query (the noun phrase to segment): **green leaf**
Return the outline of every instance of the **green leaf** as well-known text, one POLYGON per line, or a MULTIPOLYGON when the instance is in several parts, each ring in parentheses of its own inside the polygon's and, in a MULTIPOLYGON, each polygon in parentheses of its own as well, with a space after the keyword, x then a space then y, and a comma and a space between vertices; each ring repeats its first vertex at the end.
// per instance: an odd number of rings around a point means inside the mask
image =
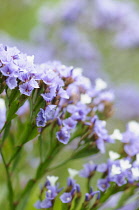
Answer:
POLYGON ((1 143, 2 145, 9 134, 10 129, 11 125, 11 123, 8 123, 8 125, 7 123, 2 137, 2 141, 1 143))
POLYGON ((77 159, 87 157, 94 154, 98 153, 99 151, 97 147, 93 147, 89 144, 88 144, 84 146, 83 146, 76 151, 75 152, 74 154, 73 152, 72 159, 77 159))
POLYGON ((18 96, 19 98, 20 92, 17 88, 16 88, 12 90, 8 89, 7 91, 11 93, 8 93, 9 97, 8 98, 9 102, 9 106, 18 96))
POLYGON ((21 138, 19 138, 19 139, 16 146, 19 146, 26 143, 27 142, 33 139, 37 136, 39 132, 38 131, 38 127, 37 129, 36 125, 32 124, 33 123, 28 122, 23 130, 23 133, 21 134, 21 138))
POLYGON ((7 114, 7 119, 6 123, 8 123, 14 118, 17 116, 16 113, 21 106, 22 106, 27 99, 27 96, 23 95, 20 96, 19 94, 19 97, 14 101, 12 101, 10 102, 11 99, 9 99, 8 109, 7 114))
POLYGON ((42 177, 47 170, 48 164, 49 166, 52 160, 52 158, 50 157, 48 158, 46 158, 44 162, 40 164, 37 170, 36 175, 36 179, 38 179, 42 177))

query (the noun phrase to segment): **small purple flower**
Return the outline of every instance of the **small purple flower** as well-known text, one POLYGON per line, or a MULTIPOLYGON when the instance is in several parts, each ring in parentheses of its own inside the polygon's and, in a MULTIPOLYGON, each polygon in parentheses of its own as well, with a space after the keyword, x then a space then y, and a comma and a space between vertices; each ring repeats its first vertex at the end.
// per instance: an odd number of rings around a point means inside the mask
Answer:
POLYGON ((75 105, 70 105, 67 107, 67 111, 72 114, 72 118, 75 120, 80 120, 84 121, 85 120, 87 115, 90 111, 91 109, 86 106, 86 105, 79 102, 75 105))
POLYGON ((64 144, 67 144, 70 138, 70 134, 66 127, 63 127, 61 130, 56 133, 56 136, 58 140, 59 141, 64 144))
POLYGON ((98 188, 102 191, 105 191, 108 187, 109 189, 110 185, 108 181, 108 179, 99 179, 97 184, 98 188))
POLYGON ((77 193, 81 193, 80 185, 78 184, 75 185, 76 191, 77 193))
POLYGON ((79 175, 82 177, 88 178, 93 175, 96 170, 96 166, 97 168, 96 164, 92 163, 86 163, 88 164, 84 164, 84 169, 79 172, 79 175))
POLYGON ((58 106, 54 105, 48 105, 45 110, 45 116, 47 121, 50 120, 51 120, 57 117, 58 114, 56 108, 58 106))
POLYGON ((34 88, 39 88, 39 86, 37 82, 38 81, 36 81, 33 79, 32 78, 29 82, 30 85, 34 88))
POLYGON ((46 193, 46 197, 48 200, 52 200, 57 196, 58 192, 57 186, 47 186, 48 191, 46 193))
POLYGON ((62 200, 62 203, 70 203, 72 200, 72 196, 71 192, 67 193, 63 193, 60 197, 61 202, 62 200))
POLYGON ((42 109, 41 108, 37 116, 36 121, 37 127, 44 127, 46 125, 47 119, 46 121, 45 111, 42 109))
POLYGON ((68 99, 69 99, 69 95, 67 94, 66 90, 65 90, 61 87, 58 92, 58 94, 61 98, 68 99))
POLYGON ((14 89, 17 85, 17 81, 15 77, 9 77, 6 79, 6 83, 7 85, 10 89, 14 89))
POLYGON ((72 117, 70 117, 64 120, 63 121, 63 125, 69 130, 74 129, 76 127, 77 121, 73 120, 72 117))
POLYGON ((34 205, 35 208, 37 209, 41 209, 41 201, 37 201, 34 205))
POLYGON ((48 85, 55 86, 55 83, 57 75, 54 71, 50 70, 49 70, 44 74, 43 78, 42 78, 44 83, 48 85))
POLYGON ((25 82, 27 83, 24 83, 20 85, 19 84, 19 89, 21 93, 25 95, 30 96, 34 88, 31 86, 29 82, 25 82))
POLYGON ((37 201, 35 205, 33 206, 36 207, 37 209, 41 209, 48 208, 52 207, 52 202, 50 200, 46 199, 42 201, 37 201))
POLYGON ((48 199, 46 197, 46 199, 42 201, 40 205, 42 209, 43 208, 48 208, 52 207, 52 202, 48 199))
POLYGON ((115 179, 115 181, 118 186, 122 186, 127 183, 127 179, 126 181, 124 174, 121 173, 121 174, 116 175, 114 181, 115 179))
POLYGON ((74 187, 76 183, 76 181, 70 177, 68 177, 67 182, 67 186, 70 187, 74 187))
POLYGON ((100 153, 105 153, 105 147, 103 139, 99 138, 98 140, 97 138, 96 145, 97 143, 97 148, 102 152, 100 153))
POLYGON ((1 68, 1 71, 4 76, 9 76, 7 77, 12 76, 13 76, 14 71, 13 67, 12 69, 10 65, 5 65, 5 66, 1 68))
POLYGON ((100 191, 93 191, 92 188, 91 188, 89 193, 86 193, 85 196, 85 201, 89 201, 93 198, 96 193, 97 195, 97 200, 100 199, 100 191))
POLYGON ((103 173, 107 171, 108 167, 106 163, 101 163, 103 164, 98 165, 96 170, 99 172, 103 173))
POLYGON ((46 102, 51 102, 56 95, 57 94, 49 92, 47 93, 41 94, 41 95, 46 102))

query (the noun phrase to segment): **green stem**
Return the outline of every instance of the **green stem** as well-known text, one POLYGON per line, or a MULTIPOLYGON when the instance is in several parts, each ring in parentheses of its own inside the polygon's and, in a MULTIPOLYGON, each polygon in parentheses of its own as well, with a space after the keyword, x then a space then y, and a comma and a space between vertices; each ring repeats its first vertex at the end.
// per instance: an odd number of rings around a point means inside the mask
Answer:
POLYGON ((90 181, 91 183, 91 177, 88 177, 87 182, 87 189, 89 193, 90 189, 90 185, 91 187, 90 181))
POLYGON ((21 150, 22 148, 22 144, 20 147, 19 145, 16 149, 16 150, 10 159, 7 165, 9 166, 11 163, 17 156, 21 150))
POLYGON ((43 155, 42 152, 43 154, 42 150, 43 148, 42 141, 42 135, 40 134, 38 138, 39 143, 39 147, 40 159, 41 164, 43 161, 43 155))
POLYGON ((70 161, 71 159, 72 158, 68 158, 68 159, 64 161, 57 165, 47 169, 48 173, 49 172, 58 168, 64 165, 70 161))
POLYGON ((9 170, 9 168, 6 162, 3 154, 1 149, 0 147, 0 152, 2 159, 5 169, 7 177, 7 179, 8 183, 7 181, 8 191, 9 191, 8 194, 9 194, 8 197, 9 197, 10 209, 13 210, 15 209, 13 197, 14 197, 13 189, 11 180, 9 170))

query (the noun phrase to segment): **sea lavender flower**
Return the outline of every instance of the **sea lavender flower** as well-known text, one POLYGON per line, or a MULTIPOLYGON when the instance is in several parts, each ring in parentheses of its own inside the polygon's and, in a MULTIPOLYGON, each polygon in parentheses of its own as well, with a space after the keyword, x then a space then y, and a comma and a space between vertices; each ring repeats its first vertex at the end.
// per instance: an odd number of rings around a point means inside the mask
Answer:
POLYGON ((95 134, 97 137, 96 143, 99 150, 103 153, 105 152, 105 147, 104 142, 114 143, 112 142, 114 142, 112 138, 108 135, 108 132, 105 127, 106 125, 106 121, 103 121, 99 120, 96 116, 95 120, 94 122, 94 118, 92 118, 92 122, 94 125, 92 133, 93 136, 95 134))
POLYGON ((69 177, 68 176, 67 183, 68 188, 72 189, 74 186, 75 188, 76 182, 73 178, 69 177))
POLYGON ((107 171, 108 167, 106 163, 102 163, 102 164, 97 165, 96 171, 101 172, 102 173, 107 171))
POLYGON ((58 108, 56 111, 57 106, 55 105, 48 105, 45 110, 45 114, 46 120, 47 121, 54 119, 57 117, 58 113, 57 114, 58 108))
POLYGON ((61 202, 62 200, 62 203, 70 203, 72 200, 75 194, 76 190, 76 188, 71 188, 73 189, 69 192, 67 192, 63 193, 60 197, 61 202))
POLYGON ((67 144, 70 138, 70 134, 68 129, 66 127, 62 127, 64 128, 60 128, 62 129, 56 133, 56 136, 58 140, 59 141, 64 144, 67 144))
POLYGON ((41 108, 38 114, 37 113, 36 123, 38 127, 44 127, 46 124, 47 120, 45 115, 45 111, 42 109, 41 108))
POLYGON ((14 74, 15 68, 14 70, 15 65, 11 64, 3 66, 0 70, 3 75, 6 76, 10 77, 14 76, 14 74))
POLYGON ((62 121, 64 122, 62 122, 65 127, 69 130, 74 129, 76 127, 77 121, 76 122, 73 118, 72 120, 72 117, 70 117, 64 120, 62 121))
POLYGON ((7 85, 10 89, 14 89, 17 85, 17 81, 15 77, 9 77, 6 79, 6 83, 7 85))
POLYGON ((64 193, 60 196, 60 200, 63 202, 61 203, 70 203, 72 200, 72 193, 70 192, 66 192, 68 193, 64 193))
POLYGON ((54 98, 55 96, 56 98, 56 88, 54 87, 52 88, 51 89, 50 87, 49 92, 41 94, 41 95, 46 102, 51 102, 54 98))
POLYGON ((96 164, 89 162, 91 163, 84 164, 84 169, 79 172, 79 174, 81 177, 85 177, 88 178, 93 176, 96 170, 97 166, 96 164))
POLYGON ((46 198, 42 201, 37 201, 37 203, 35 205, 36 208, 39 209, 45 208, 49 208, 53 206, 53 202, 52 202, 56 197, 58 194, 62 189, 58 189, 58 185, 55 185, 57 180, 58 180, 58 177, 52 176, 47 176, 47 180, 45 184, 45 186, 47 189, 46 194, 46 198))
POLYGON ((24 83, 20 85, 19 84, 19 89, 21 93, 26 95, 29 96, 30 96, 34 88, 31 86, 29 82, 25 82, 27 83, 24 83))
POLYGON ((94 196, 96 193, 97 195, 97 200, 100 199, 100 191, 93 191, 93 189, 91 188, 89 193, 86 193, 85 196, 85 201, 87 202, 91 200, 94 196))
POLYGON ((108 179, 99 179, 97 184, 98 188, 102 191, 104 191, 110 187, 110 185, 108 179))
POLYGON ((72 116, 73 120, 80 120, 84 121, 85 120, 87 115, 90 111, 91 109, 84 104, 83 104, 79 102, 75 105, 77 106, 73 105, 69 105, 67 108, 67 111, 72 114, 72 116))
POLYGON ((51 200, 46 199, 42 201, 37 201, 35 205, 33 206, 36 207, 37 209, 41 209, 48 208, 52 207, 52 203, 51 200))
POLYGON ((11 62, 12 62, 12 61, 15 57, 15 56, 19 54, 21 52, 15 47, 11 48, 7 46, 3 46, 1 43, 0 48, 0 59, 3 64, 7 64, 11 62))
POLYGON ((58 195, 59 191, 57 186, 47 186, 48 191, 46 193, 46 197, 48 200, 52 200, 58 195))

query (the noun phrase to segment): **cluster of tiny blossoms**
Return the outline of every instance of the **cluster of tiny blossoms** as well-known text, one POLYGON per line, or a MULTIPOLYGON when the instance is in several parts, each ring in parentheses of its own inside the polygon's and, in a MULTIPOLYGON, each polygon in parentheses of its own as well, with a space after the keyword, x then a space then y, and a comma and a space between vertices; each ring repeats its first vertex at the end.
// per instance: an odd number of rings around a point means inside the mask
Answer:
MULTIPOLYGON (((57 183, 58 177, 52 176, 47 176, 47 180, 43 187, 41 187, 40 198, 40 200, 36 202, 35 207, 38 209, 49 208, 54 206, 55 200, 58 195, 63 189, 65 190, 64 191, 60 196, 60 199, 63 204, 67 204, 69 207, 70 208, 73 204, 74 202, 74 209, 75 209, 82 197, 82 194, 81 189, 79 184, 77 184, 75 178, 74 180, 74 176, 78 174, 78 171, 73 169, 68 169, 70 175, 67 179, 67 187, 64 189, 64 188, 59 188, 59 184, 57 183), (45 191, 45 198, 43 201, 43 195, 45 191)), ((93 195, 97 195, 96 200, 96 204, 100 197, 100 192, 98 191, 93 191, 93 189, 91 187, 89 193, 86 193, 84 197, 84 200, 82 206, 83 207, 85 208, 89 203, 89 201, 95 196, 93 195)), ((66 206, 65 207, 66 209, 66 206)))
MULTIPOLYGON (((69 207, 73 206, 76 210, 76 203, 79 204, 78 200, 81 200, 82 194, 79 183, 77 184, 75 179, 73 179, 75 175, 78 175, 85 178, 89 180, 97 173, 101 174, 101 178, 97 179, 97 186, 98 190, 94 191, 91 186, 87 186, 90 187, 90 192, 85 194, 84 200, 82 200, 82 208, 80 209, 84 209, 88 205, 91 199, 97 194, 97 198, 91 209, 100 204, 99 199, 104 196, 105 191, 107 194, 108 187, 110 191, 111 189, 115 189, 114 193, 120 192, 119 191, 120 188, 122 191, 132 188, 130 187, 138 188, 139 184, 139 158, 137 154, 136 159, 128 158, 130 157, 121 158, 121 154, 116 153, 110 150, 109 154, 110 158, 108 159, 106 163, 97 164, 90 162, 84 165, 82 170, 78 171, 74 169, 68 169, 70 175, 67 179, 67 186, 63 193, 59 196, 62 203, 68 203, 69 207), (113 186, 113 188, 110 187, 113 186)), ((41 192, 39 198, 41 199, 35 205, 36 209, 49 208, 53 206, 56 198, 61 191, 63 191, 63 187, 59 189, 59 184, 55 184, 58 178, 53 176, 48 176, 46 182, 42 188, 41 187, 41 192), (43 201, 42 196, 44 191, 46 192, 45 198, 43 201)), ((111 196, 113 193, 113 191, 111 191, 111 196)))
POLYGON ((56 134, 57 139, 64 144, 67 144, 70 138, 71 133, 75 130, 79 123, 87 126, 90 131, 88 135, 90 137, 95 136, 96 143, 98 148, 104 153, 104 141, 111 142, 111 140, 105 127, 106 126, 106 122, 99 119, 97 115, 99 113, 103 113, 109 116, 111 113, 111 105, 113 101, 114 97, 112 92, 107 89, 107 85, 103 80, 99 79, 96 80, 96 84, 92 87, 89 79, 83 76, 81 69, 71 67, 67 67, 63 65, 59 62, 48 62, 44 64, 39 65, 35 65, 33 61, 33 56, 28 56, 22 53, 16 48, 5 47, 1 44, 0 51, 0 60, 1 66, 0 70, 3 87, 7 85, 9 89, 19 89, 20 93, 30 97, 32 93, 36 89, 41 89, 40 94, 45 105, 41 108, 36 117, 36 125, 39 127, 44 127, 53 120, 56 120, 59 126, 59 130, 56 134))
POLYGON ((129 186, 127 187, 134 186, 138 187, 139 175, 139 166, 138 155, 135 161, 133 161, 133 159, 127 157, 125 158, 121 158, 119 154, 112 151, 110 151, 110 159, 108 159, 107 163, 97 164, 91 163, 91 162, 84 165, 84 167, 79 173, 79 174, 81 177, 90 178, 94 176, 94 174, 98 172, 102 174, 101 176, 102 178, 97 180, 97 186, 99 190, 103 192, 110 188, 111 184, 113 183, 117 184, 115 185, 117 191, 118 187, 125 186, 129 186))
POLYGON ((80 171, 79 175, 83 177, 90 178, 96 173, 94 172, 101 172, 102 174, 103 179, 99 179, 97 185, 100 190, 103 191, 110 187, 110 183, 115 182, 119 187, 128 184, 136 186, 138 186, 139 176, 139 125, 136 121, 132 121, 128 123, 126 131, 122 133, 117 129, 115 130, 111 136, 112 139, 116 139, 122 143, 121 149, 122 150, 118 153, 111 151, 109 153, 110 158, 108 159, 107 163, 97 164, 95 164, 91 162, 84 165, 84 169, 80 171))

